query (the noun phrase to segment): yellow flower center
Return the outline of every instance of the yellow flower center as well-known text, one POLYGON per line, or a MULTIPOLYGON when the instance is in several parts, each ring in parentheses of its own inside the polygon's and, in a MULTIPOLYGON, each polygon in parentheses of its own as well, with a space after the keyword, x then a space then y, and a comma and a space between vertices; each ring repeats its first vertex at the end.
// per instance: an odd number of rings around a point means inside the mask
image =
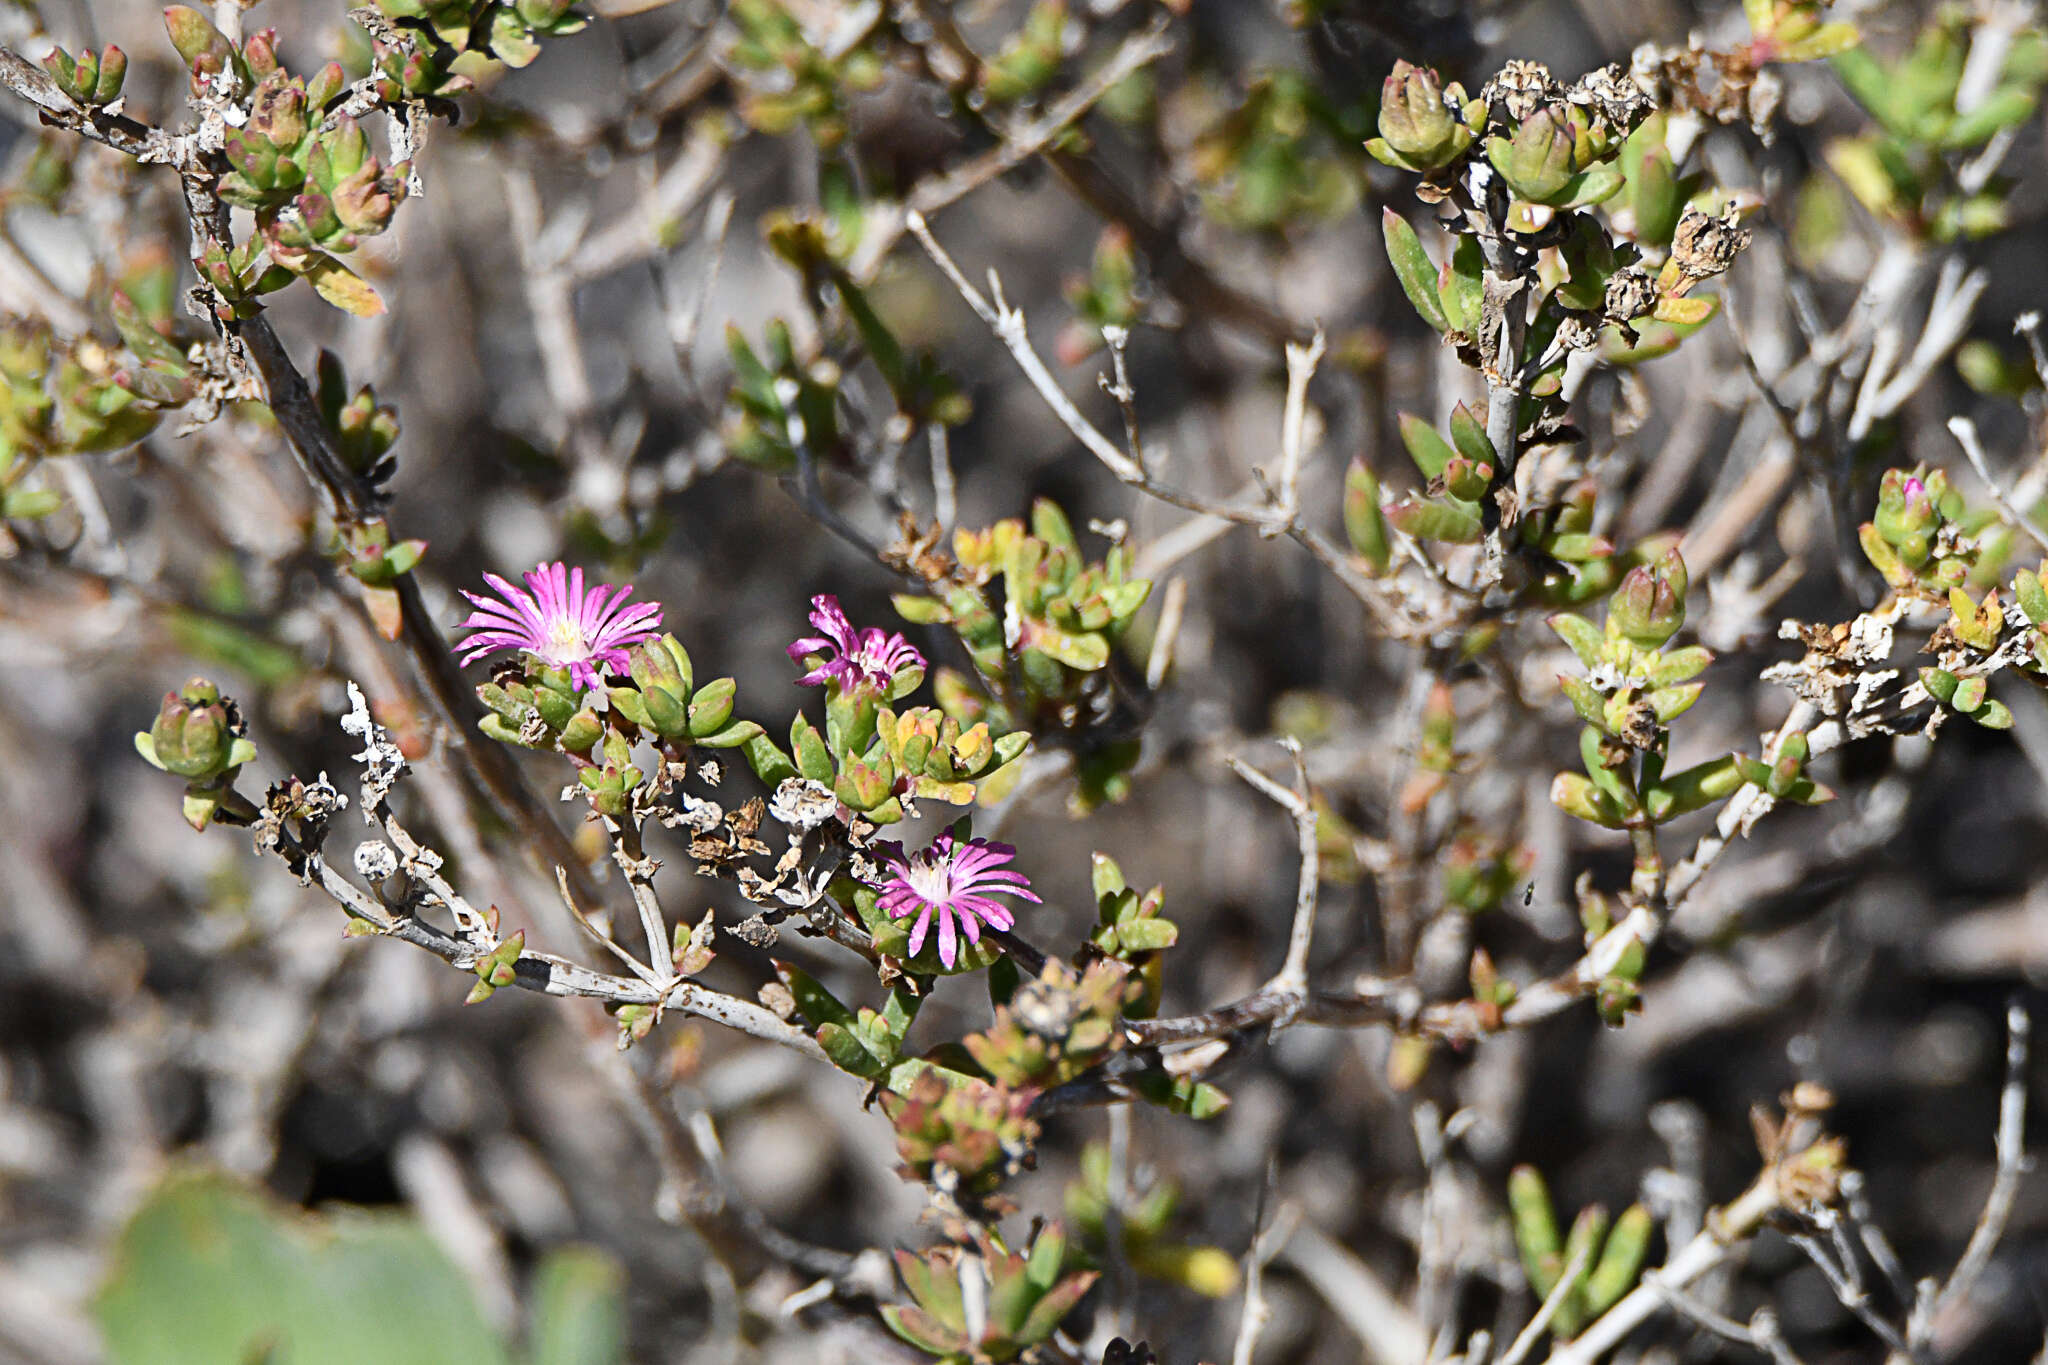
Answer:
POLYGON ((907 861, 908 875, 905 880, 915 893, 928 902, 939 904, 949 901, 954 891, 949 862, 933 858, 929 851, 920 851, 907 861))
POLYGON ((567 663, 587 658, 588 646, 577 624, 573 620, 561 619, 551 622, 547 637, 548 656, 557 663, 567 663))

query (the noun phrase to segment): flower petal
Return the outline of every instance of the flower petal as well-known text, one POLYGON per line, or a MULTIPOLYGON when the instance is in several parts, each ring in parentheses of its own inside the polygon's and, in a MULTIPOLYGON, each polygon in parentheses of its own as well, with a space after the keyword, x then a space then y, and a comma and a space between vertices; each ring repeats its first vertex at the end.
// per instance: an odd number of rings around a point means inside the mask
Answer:
POLYGON ((633 588, 599 583, 586 592, 584 571, 554 560, 537 566, 523 574, 524 588, 488 571, 482 577, 498 595, 497 599, 465 591, 461 594, 475 609, 456 628, 475 632, 454 647, 464 664, 500 650, 524 650, 552 666, 567 668, 579 689, 600 686, 607 670, 623 671, 629 666, 624 648, 656 638, 663 610, 656 602, 627 603, 633 588))

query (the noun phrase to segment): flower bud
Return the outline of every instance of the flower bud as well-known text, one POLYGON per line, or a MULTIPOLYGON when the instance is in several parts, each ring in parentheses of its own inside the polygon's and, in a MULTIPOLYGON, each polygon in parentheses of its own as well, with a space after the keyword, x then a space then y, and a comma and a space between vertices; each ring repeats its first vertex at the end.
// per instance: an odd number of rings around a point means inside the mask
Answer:
POLYGON ((1880 537, 1895 549, 1908 567, 1917 568, 1927 562, 1941 518, 1935 490, 1916 474, 1894 468, 1886 472, 1881 482, 1879 500, 1873 523, 1880 537))
POLYGON ((339 63, 330 62, 323 67, 306 83, 306 99, 309 108, 316 111, 323 110, 327 103, 339 95, 346 83, 346 73, 339 63))
POLYGON ((387 182, 380 180, 381 168, 374 157, 335 185, 332 198, 335 213, 345 227, 353 231, 369 234, 381 232, 389 224, 394 208, 394 201, 387 182))
POLYGON ((75 60, 63 48, 57 48, 43 58, 43 65, 59 89, 76 103, 86 104, 92 101, 99 74, 99 61, 91 49, 82 49, 75 60))
POLYGON ((276 50, 276 29, 266 28, 247 36, 242 44, 242 55, 253 76, 259 82, 281 72, 276 50))
POLYGON ((194 678, 178 693, 166 693, 148 736, 156 764, 176 776, 196 781, 218 777, 228 769, 240 725, 232 703, 223 700, 215 686, 205 679, 194 678))
POLYGON ((42 64, 53 81, 69 96, 76 86, 76 63, 69 53, 60 47, 54 49, 42 58, 42 64))
POLYGON ((394 409, 377 403, 371 390, 364 388, 340 411, 337 432, 350 466, 358 474, 368 474, 395 442, 399 433, 398 419, 394 409))
POLYGON ((425 542, 418 540, 391 541, 388 524, 379 519, 346 528, 340 535, 343 562, 349 573, 359 581, 370 587, 389 587, 415 566, 426 548, 425 542))
POLYGON ((108 104, 119 98, 124 84, 128 60, 122 49, 110 44, 101 54, 98 77, 91 98, 95 104, 108 104))
POLYGON ((273 190, 277 184, 279 159, 277 146, 259 136, 249 136, 245 130, 230 130, 226 136, 223 152, 229 162, 250 185, 261 191, 273 190))
POLYGON ((1494 470, 1492 464, 1473 461, 1461 455, 1454 457, 1447 463, 1441 476, 1446 490, 1452 497, 1469 502, 1476 502, 1484 496, 1492 481, 1494 470))
POLYGON ((692 690, 686 655, 677 642, 672 653, 666 646, 674 641, 672 636, 664 639, 637 645, 627 651, 628 668, 645 714, 645 723, 664 738, 675 739, 688 732, 688 705, 692 690))
POLYGON ((1584 169, 1608 150, 1610 144, 1604 121, 1596 118, 1584 107, 1568 106, 1562 112, 1562 124, 1573 137, 1573 155, 1572 164, 1575 170, 1584 169))
POLYGON ((163 13, 168 35, 174 47, 188 64, 198 60, 201 56, 226 46, 226 38, 197 10, 184 6, 169 6, 163 13))
POLYGON ((687 654, 678 658, 681 648, 678 643, 675 654, 665 647, 666 641, 658 641, 633 646, 627 653, 629 673, 647 708, 653 728, 667 736, 679 732, 686 726, 686 707, 691 694, 691 679, 686 666, 687 654))
POLYGON ((1378 129, 1386 144, 1415 170, 1437 169, 1462 152, 1472 137, 1446 106, 1443 87, 1437 73, 1427 68, 1419 68, 1400 60, 1383 84, 1378 129))
POLYGON ((203 93, 211 78, 218 76, 237 63, 237 55, 229 41, 203 14, 187 6, 173 5, 164 10, 164 19, 170 40, 190 70, 194 91, 203 93))
POLYGON ((639 786, 644 776, 640 769, 631 765, 622 766, 609 758, 602 768, 588 766, 578 772, 579 781, 589 793, 589 798, 593 808, 603 815, 614 818, 624 816, 630 807, 632 791, 639 786))
POLYGON ((1496 136, 1487 143, 1489 160, 1518 197, 1535 204, 1549 204, 1563 197, 1575 173, 1573 133, 1550 108, 1540 109, 1520 124, 1511 141, 1496 136))
POLYGON ((268 141, 282 152, 295 148, 307 130, 306 94, 279 69, 265 77, 254 92, 245 132, 268 141))
POLYGON ((440 81, 441 71, 426 55, 412 49, 377 42, 372 45, 378 68, 388 79, 380 84, 379 93, 385 99, 394 100, 431 92, 440 81))
POLYGON ((1786 753, 1773 764, 1765 789, 1771 797, 1781 799, 1787 797, 1800 777, 1803 764, 1801 757, 1786 753))
POLYGON ((576 712, 562 729, 558 739, 559 746, 564 753, 580 754, 588 752, 604 734, 602 722, 594 712, 586 708, 576 712))
POLYGON ((884 756, 877 767, 855 758, 843 764, 835 789, 835 794, 841 802, 856 811, 871 811, 891 797, 896 776, 893 762, 884 756))
POLYGON ((1610 828, 1619 828, 1622 822, 1620 813, 1612 800, 1586 777, 1576 773, 1560 772, 1555 775, 1550 793, 1551 801, 1568 814, 1591 823, 1610 828))
POLYGON ((321 185, 331 188, 355 173, 370 159, 368 141, 359 124, 351 117, 342 117, 332 132, 320 139, 313 152, 310 165, 323 168, 313 172, 321 185))
POLYGON ((342 232, 342 225, 335 212, 333 201, 324 193, 310 192, 298 196, 295 202, 303 228, 304 242, 288 241, 287 246, 298 246, 327 241, 342 232))
POLYGON ((1639 565, 1628 573, 1610 601, 1609 624, 1617 633, 1640 647, 1654 649, 1668 641, 1685 622, 1684 597, 1690 580, 1676 548, 1667 551, 1653 565, 1639 565))
POLYGON ((938 742, 942 728, 939 714, 934 711, 919 709, 903 716, 896 728, 896 743, 900 748, 900 762, 905 772, 916 773, 924 771, 926 764, 938 742))

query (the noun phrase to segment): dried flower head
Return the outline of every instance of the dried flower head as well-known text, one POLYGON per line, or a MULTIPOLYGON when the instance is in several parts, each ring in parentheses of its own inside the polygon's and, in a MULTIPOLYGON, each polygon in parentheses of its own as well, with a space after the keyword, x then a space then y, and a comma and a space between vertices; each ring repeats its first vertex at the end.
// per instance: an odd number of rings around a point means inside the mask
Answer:
POLYGON ((501 650, 519 650, 533 654, 550 666, 567 668, 578 688, 596 688, 605 669, 627 669, 626 647, 655 640, 663 612, 658 603, 625 604, 633 589, 605 584, 585 590, 582 570, 556 562, 538 566, 524 575, 524 590, 489 572, 483 576, 503 601, 463 592, 476 610, 457 627, 476 632, 459 644, 463 664, 501 650))
POLYGON ((1630 72, 1615 62, 1581 76, 1579 81, 1564 93, 1569 103, 1595 109, 1614 123, 1631 130, 1656 107, 1654 99, 1630 72))
POLYGON ((1630 265, 1617 270, 1608 278, 1604 291, 1602 310, 1607 320, 1616 324, 1625 323, 1652 311, 1656 305, 1657 292, 1654 278, 1640 266, 1630 265))
POLYGON ((1525 60, 1509 60, 1483 89, 1481 97, 1488 105, 1503 108, 1511 119, 1517 122, 1530 118, 1537 110, 1561 97, 1562 89, 1543 63, 1525 60))
POLYGON ((887 689, 898 674, 912 668, 923 670, 926 660, 900 633, 886 633, 876 626, 856 631, 833 594, 814 596, 809 621, 822 635, 801 638, 793 642, 786 651, 792 660, 801 663, 816 655, 825 659, 798 680, 801 685, 821 685, 836 679, 843 689, 865 686, 887 689))
POLYGON ((958 935, 964 934, 969 944, 978 944, 983 926, 1000 930, 1010 929, 1016 921, 1010 908, 991 898, 1001 893, 1039 904, 1023 873, 999 866, 1014 859, 1015 847, 983 839, 959 840, 949 831, 940 834, 927 848, 907 857, 899 844, 878 845, 888 877, 877 904, 893 918, 918 917, 909 934, 908 951, 912 957, 921 951, 934 918, 938 920, 940 962, 951 969, 958 955, 958 935))
POLYGON ((1736 256, 1751 240, 1751 233, 1741 226, 1739 210, 1731 203, 1724 214, 1718 217, 1688 206, 1677 224, 1671 250, 1671 258, 1685 279, 1695 282, 1725 272, 1732 264, 1736 256))

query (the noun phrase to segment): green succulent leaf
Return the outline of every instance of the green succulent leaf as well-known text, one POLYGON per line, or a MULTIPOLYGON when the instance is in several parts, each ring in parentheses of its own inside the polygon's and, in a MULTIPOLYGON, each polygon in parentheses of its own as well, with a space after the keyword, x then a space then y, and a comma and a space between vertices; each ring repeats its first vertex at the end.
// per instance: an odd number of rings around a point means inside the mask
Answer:
POLYGON ((1476 505, 1445 499, 1418 498, 1410 495, 1385 509, 1386 518, 1405 533, 1420 539, 1462 544, 1477 543, 1483 536, 1483 525, 1476 505))
POLYGON ((1426 478, 1435 479, 1441 477, 1450 461, 1457 456, 1458 451, 1437 432, 1433 425, 1422 418, 1410 413, 1400 413, 1397 418, 1404 445, 1416 466, 1426 478))
POLYGON ((1413 227, 1398 213, 1389 208, 1383 211, 1382 224, 1387 256, 1404 293, 1423 320, 1440 333, 1448 330, 1450 324, 1437 290, 1437 267, 1430 259, 1413 227))

